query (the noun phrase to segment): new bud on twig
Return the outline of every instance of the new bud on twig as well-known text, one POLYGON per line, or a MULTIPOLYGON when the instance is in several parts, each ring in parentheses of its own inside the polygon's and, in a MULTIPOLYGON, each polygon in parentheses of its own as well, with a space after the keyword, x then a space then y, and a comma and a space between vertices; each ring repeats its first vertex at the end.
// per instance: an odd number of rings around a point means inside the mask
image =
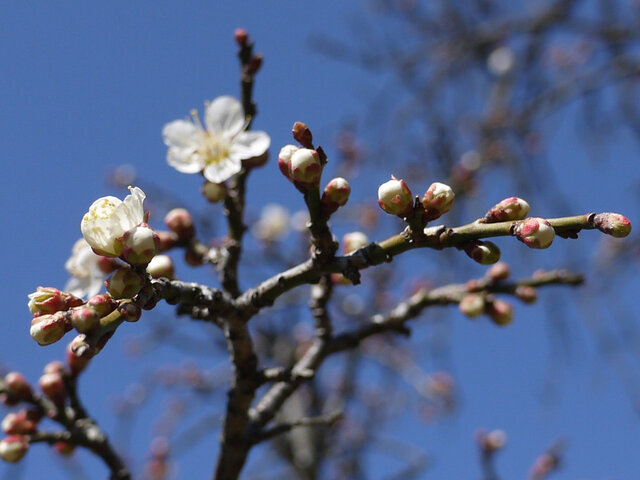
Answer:
POLYGON ((465 315, 471 318, 474 318, 484 313, 485 307, 485 300, 483 295, 478 294, 474 293, 464 295, 459 304, 459 310, 465 315))
POLYGON ((30 334, 37 343, 41 345, 48 345, 56 342, 62 338, 71 325, 67 317, 66 312, 59 312, 49 315, 43 315, 32 319, 30 330, 30 334))
POLYGON ((81 333, 87 333, 96 330, 99 326, 101 317, 96 310, 90 307, 83 307, 73 311, 71 314, 71 321, 74 328, 81 333))
POLYGON ((493 243, 489 241, 483 241, 475 240, 464 246, 465 253, 471 258, 480 264, 487 265, 496 263, 500 258, 501 253, 499 248, 493 243))
POLYGON ((150 260, 154 257, 158 249, 159 241, 158 236, 148 224, 142 224, 125 233, 123 237, 123 248, 121 256, 126 262, 135 265, 143 265, 148 264, 150 260))
POLYGON ((430 221, 438 218, 445 213, 449 211, 453 204, 455 199, 455 195, 452 189, 448 185, 434 181, 425 193, 422 199, 422 204, 425 211, 425 220, 430 221))
POLYGON ((295 122, 292 128, 292 132, 293 138, 301 144, 304 148, 313 149, 313 142, 312 134, 310 130, 306 124, 302 122, 295 122))
POLYGON ((90 307, 96 311, 100 317, 104 317, 110 313, 116 308, 117 304, 111 295, 107 293, 96 295, 87 301, 86 306, 90 307))
POLYGON ((25 437, 18 435, 12 435, 0 440, 0 456, 4 461, 14 463, 20 461, 25 455, 28 450, 29 445, 25 437))
POLYGON ((369 239, 367 235, 361 232, 352 232, 344 235, 342 240, 342 244, 343 252, 346 255, 355 251, 369 244, 369 239))
POLYGON ((6 392, 6 397, 3 397, 3 403, 9 405, 17 403, 21 401, 28 401, 32 399, 33 392, 31 386, 23 375, 18 372, 8 372, 4 378, 7 391, 6 392))
POLYGON ((106 287, 111 296, 116 299, 131 298, 137 294, 144 284, 144 280, 138 273, 131 269, 127 268, 119 268, 105 283, 106 287))
POLYGON ((154 278, 158 278, 165 277, 169 279, 174 279, 175 269, 173 261, 171 257, 167 255, 155 255, 147 266, 146 271, 154 278))
POLYGON ((244 28, 236 28, 234 32, 234 39, 238 46, 243 47, 247 45, 249 38, 249 36, 247 32, 244 28))
POLYGON ((135 322, 139 320, 141 316, 142 311, 141 307, 136 304, 132 302, 126 302, 122 303, 118 308, 118 310, 124 320, 130 322, 135 322))
POLYGON ((28 307, 32 314, 36 316, 55 313, 59 311, 65 311, 72 307, 78 306, 84 304, 83 300, 71 294, 52 287, 37 287, 37 291, 28 295, 29 300, 28 307))
POLYGON ((306 186, 316 185, 320 179, 322 171, 322 166, 318 152, 314 150, 306 148, 296 150, 292 155, 290 162, 290 177, 293 181, 306 186))
POLYGON ((9 435, 22 434, 29 434, 35 432, 38 424, 31 418, 29 416, 26 410, 19 410, 21 411, 8 413, 2 421, 1 426, 3 431, 9 435))
POLYGON ((413 211, 414 201, 413 194, 403 179, 398 180, 393 175, 390 180, 379 186, 378 193, 378 204, 387 213, 398 216, 403 218, 411 215, 413 211))
POLYGON ((525 303, 533 303, 537 301, 537 291, 534 287, 525 285, 521 285, 516 288, 514 292, 515 296, 525 303))
POLYGON ((58 371, 53 371, 48 373, 44 373, 39 380, 39 386, 43 393, 59 407, 63 405, 66 397, 66 392, 62 373, 58 371))
POLYGON ((293 145, 285 145, 280 151, 278 157, 278 166, 280 170, 284 176, 291 180, 290 169, 291 171, 291 158, 294 153, 300 149, 300 147, 293 145))
POLYGON ((620 214, 607 212, 596 215, 593 221, 595 227, 604 233, 612 236, 618 238, 626 237, 631 231, 631 222, 627 218, 620 214))
POLYGON ((351 188, 347 180, 341 177, 338 177, 331 180, 324 189, 321 200, 325 209, 326 209, 328 214, 335 212, 340 207, 345 205, 348 201, 351 190, 351 188))
POLYGON ((508 265, 504 262, 499 262, 494 265, 487 270, 487 276, 492 282, 496 282, 500 281, 505 280, 510 276, 510 269, 508 265))
POLYGON ((495 324, 501 326, 505 326, 511 323, 513 319, 513 308, 511 304, 505 301, 496 299, 491 302, 487 302, 486 308, 486 312, 495 324))
POLYGON ((504 199, 490 209, 485 215, 482 220, 483 223, 493 223, 505 221, 519 220, 524 219, 529 212, 530 208, 529 204, 524 200, 515 196, 504 199))
POLYGON ((96 354, 96 349, 87 343, 85 334, 79 334, 67 345, 66 352, 66 360, 72 375, 77 375, 85 369, 91 358, 96 354))
POLYGON ((181 241, 189 241, 195 234, 195 227, 192 216, 189 211, 183 208, 175 208, 167 213, 164 220, 168 228, 175 233, 181 241))
POLYGON ((223 201, 227 194, 226 186, 222 182, 222 184, 215 183, 205 180, 205 181, 201 188, 201 192, 204 197, 211 203, 217 203, 223 201))
POLYGON ((515 224, 513 228, 513 234, 521 241, 531 248, 540 249, 545 249, 551 245, 555 237, 555 232, 549 221, 545 219, 537 217, 530 217, 515 224))
POLYGON ((502 430, 494 430, 489 432, 480 432, 477 436, 477 441, 480 448, 485 455, 489 455, 501 449, 505 446, 507 441, 507 437, 506 433, 502 430))

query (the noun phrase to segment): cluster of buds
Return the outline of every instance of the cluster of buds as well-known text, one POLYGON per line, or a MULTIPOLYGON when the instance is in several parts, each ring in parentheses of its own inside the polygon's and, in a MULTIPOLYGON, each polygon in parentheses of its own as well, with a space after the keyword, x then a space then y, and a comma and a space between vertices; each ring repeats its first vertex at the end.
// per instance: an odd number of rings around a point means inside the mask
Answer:
POLYGON ((292 129, 292 134, 295 140, 299 142, 301 147, 289 144, 281 148, 278 157, 278 166, 283 175, 293 183, 303 193, 317 187, 321 177, 323 168, 327 161, 326 156, 321 148, 314 149, 313 144, 312 134, 307 125, 301 122, 295 122, 292 129))
POLYGON ((378 204, 385 212, 409 220, 415 217, 420 218, 423 226, 429 221, 434 220, 450 210, 453 204, 455 197, 453 190, 447 185, 437 182, 432 183, 425 193, 419 205, 414 200, 413 194, 404 180, 395 178, 393 175, 390 180, 379 186, 378 191, 378 204))
POLYGON ((321 200, 323 211, 323 215, 326 219, 339 208, 345 205, 349 198, 351 191, 351 187, 347 180, 341 177, 336 177, 329 181, 329 182, 325 187, 322 194, 321 200))
POLYGON ((241 59, 244 73, 250 76, 254 75, 260 70, 263 60, 262 54, 252 54, 253 43, 250 39, 248 32, 242 28, 237 28, 234 32, 234 39, 236 43, 240 48, 240 52, 239 55, 241 59))
POLYGON ((524 219, 529 212, 530 208, 529 204, 524 200, 515 196, 504 199, 490 209, 481 220, 482 223, 493 223, 507 221, 520 220, 524 219))
POLYGON ((530 248, 541 249, 548 248, 552 243, 555 237, 555 231, 548 220, 537 217, 529 217, 515 224, 512 228, 513 235, 530 248))

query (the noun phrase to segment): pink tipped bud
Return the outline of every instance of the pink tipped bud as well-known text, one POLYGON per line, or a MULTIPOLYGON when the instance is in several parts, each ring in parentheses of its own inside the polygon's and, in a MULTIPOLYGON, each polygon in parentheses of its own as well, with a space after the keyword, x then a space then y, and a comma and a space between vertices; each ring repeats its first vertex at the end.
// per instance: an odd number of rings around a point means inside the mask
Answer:
POLYGON ((531 468, 530 473, 530 478, 533 480, 541 480, 545 478, 550 473, 557 468, 559 462, 559 458, 555 455, 550 453, 542 453, 534 462, 531 468))
POLYGON ((301 144, 304 148, 313 149, 312 138, 312 134, 310 130, 306 124, 302 122, 295 122, 292 128, 292 132, 293 138, 301 144))
POLYGON ((144 283, 144 279, 135 271, 127 268, 120 268, 105 282, 107 290, 114 299, 130 298, 134 297, 141 289, 144 283))
POLYGON ((22 411, 8 413, 2 421, 1 426, 4 432, 10 435, 20 435, 29 434, 35 432, 38 424, 29 416, 26 410, 20 410, 22 411))
POLYGON ((497 299, 492 302, 488 302, 487 305, 486 312, 495 324, 501 326, 505 326, 511 323, 513 319, 513 308, 511 304, 507 302, 497 299))
POLYGON ((9 372, 4 378, 6 388, 7 400, 10 400, 10 403, 16 403, 20 401, 29 401, 32 397, 32 388, 24 376, 18 372, 9 372))
POLYGON ((60 361, 55 360, 57 361, 52 361, 46 364, 43 370, 43 373, 53 373, 61 375, 63 375, 66 373, 66 369, 64 364, 60 361))
POLYGON ((63 405, 66 397, 66 392, 62 373, 46 373, 41 376, 39 380, 39 385, 42 392, 58 406, 63 405))
POLYGON ((471 318, 474 318, 484 313, 485 307, 485 300, 483 295, 471 293, 464 295, 459 304, 459 310, 465 315, 471 318))
POLYGON ((87 301, 86 306, 91 308, 96 311, 99 316, 103 317, 109 314, 116 308, 117 304, 109 293, 105 293, 94 296, 87 301))
POLYGON ((452 189, 448 185, 434 181, 425 193, 422 199, 422 204, 425 210, 425 219, 428 221, 436 219, 450 210, 455 199, 455 195, 452 189))
POLYGON ((146 271, 154 278, 159 278, 164 277, 170 279, 174 279, 175 269, 174 264, 172 259, 167 255, 156 255, 147 266, 146 271))
POLYGON ((204 197, 211 203, 217 203, 223 201, 227 195, 227 190, 224 184, 220 184, 207 181, 206 180, 201 188, 201 192, 204 197))
POLYGON ((505 280, 510 276, 510 270, 509 265, 503 262, 499 262, 494 265, 487 270, 487 276, 492 282, 496 282, 500 281, 505 280))
POLYGON ((593 221, 597 229, 606 234, 619 238, 626 237, 631 231, 631 223, 628 218, 616 213, 602 213, 597 215, 596 215, 593 221))
POLYGON ((29 300, 28 307, 32 314, 35 316, 46 314, 51 314, 68 309, 63 293, 63 292, 55 288, 49 287, 38 287, 36 291, 28 295, 29 300))
POLYGON ((158 252, 164 252, 169 250, 173 248, 179 240, 177 235, 171 231, 158 231, 156 232, 158 239, 158 252))
POLYGON ((65 457, 69 457, 74 453, 76 446, 70 443, 60 441, 62 442, 56 442, 53 446, 56 451, 56 452, 65 457))
POLYGON ((307 148, 302 148, 294 152, 291 157, 290 166, 290 176, 293 181, 306 185, 313 185, 318 183, 320 179, 322 171, 322 166, 318 152, 307 148))
POLYGON ((98 256, 97 264, 100 271, 106 275, 110 273, 119 268, 120 264, 114 257, 98 256))
POLYGON ((516 224, 513 231, 515 236, 521 241, 531 248, 540 249, 548 248, 552 243, 555 237, 555 232, 549 221, 545 219, 537 217, 530 217, 521 221, 516 224))
POLYGON ((243 47, 247 45, 249 38, 249 36, 246 30, 242 28, 237 28, 234 32, 234 39, 237 45, 241 47, 243 47))
POLYGON ((334 212, 338 207, 343 206, 347 203, 351 190, 351 188, 347 180, 341 177, 338 177, 331 180, 324 189, 321 200, 323 204, 330 208, 334 212))
POLYGON ((25 437, 18 435, 12 435, 0 440, 0 458, 7 462, 14 463, 20 461, 28 451, 29 445, 25 437))
POLYGON ((493 223, 507 221, 519 220, 524 219, 529 212, 530 208, 529 204, 524 200, 515 196, 504 199, 489 210, 482 220, 485 223, 493 223))
POLYGON ((96 310, 90 307, 83 307, 73 311, 71 315, 71 321, 74 328, 81 333, 87 333, 96 330, 99 326, 101 317, 96 310))
POLYGON ((526 286, 522 285, 517 287, 514 292, 515 296, 519 298, 522 301, 529 304, 537 301, 537 291, 534 287, 530 286, 526 286))
POLYGON ((496 263, 499 260, 501 253, 498 247, 493 243, 489 241, 480 241, 476 240, 469 243, 464 247, 464 249, 468 256, 477 262, 483 265, 487 265, 496 263))
POLYGON ((506 433, 502 430, 495 430, 488 432, 483 432, 478 435, 477 440, 480 447, 484 453, 489 454, 493 453, 501 449, 505 446, 507 441, 507 437, 506 433))
POLYGON ((185 208, 175 208, 167 213, 164 220, 168 228, 178 235, 179 240, 183 241, 190 240, 195 234, 195 226, 191 214, 185 208))
POLYGON ((143 265, 148 264, 155 255, 158 249, 159 240, 157 235, 151 227, 147 224, 141 224, 126 232, 123 238, 123 247, 121 257, 127 262, 134 265, 143 265))
POLYGON ((343 253, 346 255, 355 251, 369 244, 369 239, 367 235, 361 232, 352 232, 344 235, 342 241, 343 253))
POLYGON ((378 193, 378 204, 385 212, 402 217, 406 217, 412 214, 414 202, 413 195, 407 184, 403 180, 399 180, 392 176, 392 179, 379 186, 378 193))
POLYGON ((132 302, 125 302, 118 307, 119 312, 124 320, 130 322, 135 322, 139 320, 141 316, 142 310, 138 305, 132 302))
POLYGON ((66 360, 72 375, 77 375, 85 369, 91 358, 95 355, 96 351, 95 347, 93 347, 86 342, 86 335, 80 334, 75 337, 68 345, 66 351, 66 360))
POLYGON ((66 317, 65 312, 58 312, 51 315, 44 315, 34 318, 31 323, 30 334, 37 343, 44 346, 54 343, 61 339, 70 327, 70 323, 66 317))
POLYGON ((291 159, 292 155, 300 149, 298 146, 292 145, 285 145, 280 151, 278 157, 278 166, 280 170, 284 176, 291 180, 290 172, 291 168, 291 159))

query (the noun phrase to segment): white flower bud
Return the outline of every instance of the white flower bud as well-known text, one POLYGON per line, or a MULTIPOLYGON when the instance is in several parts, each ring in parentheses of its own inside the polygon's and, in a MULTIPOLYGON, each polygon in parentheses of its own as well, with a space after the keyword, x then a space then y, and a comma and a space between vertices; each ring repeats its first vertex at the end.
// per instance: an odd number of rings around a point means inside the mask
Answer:
POLYGON ((455 195, 452 189, 448 185, 434 181, 425 193, 422 199, 422 204, 425 210, 425 217, 428 221, 436 219, 450 210, 455 199, 455 195))
POLYGON ((175 268, 172 258, 167 255, 155 255, 147 266, 146 271, 154 278, 167 277, 165 278, 174 279, 175 268))
POLYGON ((67 329, 66 327, 68 322, 66 321, 64 312, 56 312, 58 313, 36 317, 32 321, 30 329, 30 334, 37 343, 44 346, 54 343, 61 339, 64 335, 67 329))
POLYGON ((482 220, 485 223, 492 223, 505 221, 518 220, 524 219, 529 212, 530 208, 529 204, 524 200, 515 196, 504 199, 490 209, 482 220))
POLYGON ((227 191, 225 185, 211 182, 207 181, 206 180, 201 189, 202 195, 211 203, 217 203, 223 201, 227 194, 227 191))
POLYGON ((148 224, 141 224, 125 233, 123 237, 123 247, 121 256, 127 262, 134 265, 144 265, 149 263, 156 254, 159 240, 153 229, 148 224))
POLYGON ((413 206, 413 194, 405 182, 392 177, 392 179, 379 186, 378 193, 378 204, 385 212, 402 217, 406 217, 412 212, 413 206))
POLYGON ((344 235, 342 241, 343 251, 345 255, 353 252, 369 244, 369 239, 367 235, 361 232, 352 232, 344 235))
POLYGON ((314 150, 302 148, 294 152, 290 161, 290 176, 292 180, 305 184, 317 184, 320 179, 322 171, 322 165, 318 153, 314 150))
POLYGON ((515 226, 514 233, 517 238, 531 248, 542 249, 549 247, 555 238, 555 230, 546 219, 535 217, 530 217, 520 222, 515 226))
POLYGON ((291 167, 291 156, 301 148, 294 145, 285 145, 280 151, 278 157, 278 166, 280 170, 287 178, 291 179, 290 173, 291 167))
POLYGON ((18 435, 12 435, 0 440, 0 456, 4 461, 14 463, 20 461, 25 455, 28 450, 29 445, 25 437, 18 435))
POLYGON ((465 295, 461 300, 459 304, 459 310, 465 315, 471 318, 474 318, 484 313, 485 305, 485 300, 483 296, 475 293, 471 293, 465 295))

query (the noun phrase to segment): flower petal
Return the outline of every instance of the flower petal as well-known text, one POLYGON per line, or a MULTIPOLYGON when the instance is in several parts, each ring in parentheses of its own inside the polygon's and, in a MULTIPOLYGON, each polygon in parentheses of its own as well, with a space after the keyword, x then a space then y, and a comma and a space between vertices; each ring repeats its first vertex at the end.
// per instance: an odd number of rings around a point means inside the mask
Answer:
POLYGON ((222 183, 241 170, 242 166, 240 159, 228 157, 222 159, 217 163, 206 166, 203 172, 205 178, 211 182, 216 183, 222 183))
POLYGON ((247 131, 240 134, 235 138, 231 146, 230 152, 230 156, 242 160, 260 156, 266 152, 270 145, 270 138, 268 134, 262 131, 247 131))
POLYGON ((165 125, 162 131, 164 142, 168 147, 189 148, 193 148, 193 146, 198 144, 199 139, 199 135, 203 130, 191 122, 183 120, 176 120, 165 125))
POLYGON ((212 103, 207 106, 205 114, 205 124, 208 131, 213 134, 224 134, 230 138, 240 133, 243 129, 245 125, 245 115, 241 104, 234 98, 230 96, 222 96, 215 99, 212 103))
POLYGON ((144 211, 143 202, 146 196, 140 188, 136 187, 129 187, 131 193, 125 197, 124 201, 116 209, 115 215, 122 231, 124 233, 140 224, 144 221, 144 211))

